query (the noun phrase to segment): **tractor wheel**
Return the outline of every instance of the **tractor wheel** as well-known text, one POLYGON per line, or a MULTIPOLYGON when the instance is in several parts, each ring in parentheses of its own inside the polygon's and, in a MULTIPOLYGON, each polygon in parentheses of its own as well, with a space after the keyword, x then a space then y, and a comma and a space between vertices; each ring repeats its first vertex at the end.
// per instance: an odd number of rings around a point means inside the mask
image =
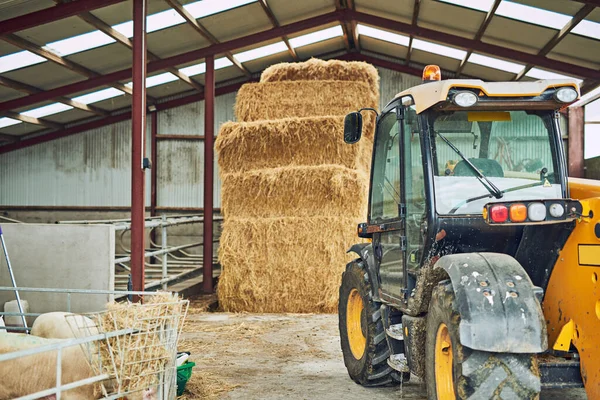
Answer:
POLYGON ((541 388, 540 374, 536 359, 532 354, 496 353, 474 350, 462 346, 459 339, 459 330, 460 316, 458 312, 453 289, 450 281, 444 281, 434 288, 427 317, 426 348, 426 384, 429 399, 446 400, 460 399, 464 400, 505 399, 538 399, 541 388))
POLYGON ((346 270, 342 276, 338 309, 341 346, 346 367, 350 376, 355 382, 364 386, 376 386, 398 384, 399 375, 386 363, 390 355, 380 311, 381 304, 372 300, 371 287, 367 273, 362 267, 362 262, 356 261, 348 264, 346 270))

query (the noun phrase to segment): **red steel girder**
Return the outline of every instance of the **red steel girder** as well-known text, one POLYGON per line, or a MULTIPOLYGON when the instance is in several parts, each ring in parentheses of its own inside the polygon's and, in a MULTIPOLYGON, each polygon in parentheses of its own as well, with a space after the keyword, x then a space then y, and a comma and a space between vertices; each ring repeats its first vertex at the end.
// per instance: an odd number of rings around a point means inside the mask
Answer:
POLYGON ((203 215, 203 279, 202 288, 204 293, 213 293, 213 208, 214 162, 214 128, 215 94, 214 56, 210 55, 206 59, 205 89, 204 114, 204 177, 203 206, 204 210, 203 215))

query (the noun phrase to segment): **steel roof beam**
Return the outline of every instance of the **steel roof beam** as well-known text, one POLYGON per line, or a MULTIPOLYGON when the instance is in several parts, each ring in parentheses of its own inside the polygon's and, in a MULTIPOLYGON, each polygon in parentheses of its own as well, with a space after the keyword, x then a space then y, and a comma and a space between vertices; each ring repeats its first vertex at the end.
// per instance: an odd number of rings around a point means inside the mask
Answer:
POLYGON ((2 113, 6 116, 6 117, 21 121, 22 122, 42 126, 47 128, 56 129, 61 129, 65 127, 61 124, 57 123, 40 118, 31 117, 26 115, 11 111, 6 111, 2 113))
MULTIPOLYGON (((495 0, 495 1, 491 8, 486 15, 479 28, 473 40, 480 42, 480 41, 496 12, 496 11, 500 4, 502 0, 495 0)), ((463 70, 467 62, 473 51, 470 47, 467 51, 467 53, 461 62, 458 69, 455 71, 457 77, 459 77, 463 70)))
MULTIPOLYGON (((413 14, 411 24, 415 28, 418 24, 418 18, 420 10, 420 6, 421 0, 414 0, 413 14)), ((412 53, 413 47, 413 42, 414 38, 413 35, 410 35, 407 56, 405 60, 405 64, 409 64, 411 60, 412 53)))
MULTIPOLYGON (((132 50, 133 48, 133 44, 131 40, 91 13, 89 12, 83 12, 79 17, 102 32, 109 36, 121 44, 132 50)), ((200 92, 203 92, 203 86, 200 84, 194 81, 189 77, 174 67, 170 67, 165 70, 174 75, 187 84, 200 92)), ((159 60, 160 58, 151 52, 147 51, 148 58, 151 60, 159 60)))
POLYGON ((57 5, 38 11, 10 19, 1 22, 0 27, 0 35, 12 33, 38 26, 66 18, 77 15, 83 12, 105 7, 125 1, 125 0, 80 0, 57 5))
MULTIPOLYGON (((88 112, 93 113, 100 116, 106 116, 110 114, 108 112, 100 108, 93 106, 84 104, 73 100, 66 97, 57 97, 52 100, 57 102, 65 104, 77 109, 88 112)), ((20 82, 1 76, 0 77, 0 84, 6 87, 12 88, 12 89, 26 93, 31 94, 43 92, 43 90, 33 86, 20 82)))
MULTIPOLYGON (((412 35, 457 47, 470 48, 476 51, 494 56, 527 63, 532 63, 544 68, 582 77, 600 80, 600 71, 511 49, 433 30, 363 13, 350 10, 342 10, 329 13, 228 41, 148 63, 148 72, 152 72, 204 58, 208 55, 222 53, 247 46, 331 23, 337 21, 354 20, 389 30, 412 35)), ((0 103, 0 110, 14 109, 68 94, 91 89, 118 81, 129 79, 131 75, 131 69, 127 68, 122 70, 92 78, 21 98, 7 101, 0 103)))
MULTIPOLYGON (((281 27, 277 19, 268 4, 266 0, 260 0, 258 1, 261 6, 274 27, 281 27)), ((287 35, 283 35, 282 38, 288 49, 288 51, 294 60, 298 61, 299 58, 295 50, 289 42, 287 35)))
MULTIPOLYGON (((553 38, 538 52, 537 56, 545 56, 557 46, 581 21, 595 9, 594 5, 587 4, 583 6, 561 30, 555 34, 553 38)), ((519 80, 529 72, 535 65, 531 64, 527 64, 524 68, 515 78, 515 80, 519 80)))
MULTIPOLYGON (((350 52, 351 50, 350 40, 349 40, 351 33, 351 31, 348 26, 348 23, 344 21, 342 24, 343 38, 346 51, 350 52)), ((345 1, 343 0, 336 0, 335 3, 337 12, 338 11, 343 11, 346 7, 345 1)))
MULTIPOLYGON (((176 0, 165 0, 171 7, 185 19, 186 23, 190 26, 206 39, 212 44, 216 44, 220 43, 216 37, 215 37, 203 26, 176 0)), ((225 56, 241 71, 248 77, 251 77, 251 72, 246 69, 233 55, 230 51, 225 51, 225 56)))
POLYGON ((17 136, 8 134, 0 133, 0 142, 7 142, 12 143, 17 142, 21 139, 17 136))

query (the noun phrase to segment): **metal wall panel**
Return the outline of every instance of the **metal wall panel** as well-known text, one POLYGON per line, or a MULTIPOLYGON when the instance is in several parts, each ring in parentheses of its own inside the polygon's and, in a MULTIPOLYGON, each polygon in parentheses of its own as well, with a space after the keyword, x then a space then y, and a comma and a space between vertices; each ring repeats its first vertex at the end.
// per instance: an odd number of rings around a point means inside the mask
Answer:
MULTIPOLYGON (((0 155, 0 205, 47 206, 128 206, 130 202, 130 193, 131 121, 126 121, 112 125, 103 127, 76 135, 0 155)), ((150 202, 150 172, 147 176, 146 203, 150 202)), ((147 154, 150 154, 150 141, 147 140, 147 154)))
POLYGON ((380 110, 382 110, 388 102, 392 100, 398 93, 411 87, 422 83, 421 78, 415 76, 377 67, 380 77, 380 110))

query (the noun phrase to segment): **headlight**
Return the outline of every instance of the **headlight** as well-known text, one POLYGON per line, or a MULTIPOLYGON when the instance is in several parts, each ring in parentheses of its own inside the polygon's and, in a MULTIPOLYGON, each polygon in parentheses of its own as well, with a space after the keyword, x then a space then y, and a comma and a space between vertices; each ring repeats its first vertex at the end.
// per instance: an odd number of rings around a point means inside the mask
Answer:
POLYGON ((573 102, 577 99, 578 95, 576 90, 570 87, 559 88, 555 93, 555 99, 560 102, 567 103, 573 102))
POLYGON ((478 97, 473 93, 469 91, 463 91, 456 93, 453 98, 453 102, 457 105, 461 107, 468 107, 472 106, 477 103, 478 97))

